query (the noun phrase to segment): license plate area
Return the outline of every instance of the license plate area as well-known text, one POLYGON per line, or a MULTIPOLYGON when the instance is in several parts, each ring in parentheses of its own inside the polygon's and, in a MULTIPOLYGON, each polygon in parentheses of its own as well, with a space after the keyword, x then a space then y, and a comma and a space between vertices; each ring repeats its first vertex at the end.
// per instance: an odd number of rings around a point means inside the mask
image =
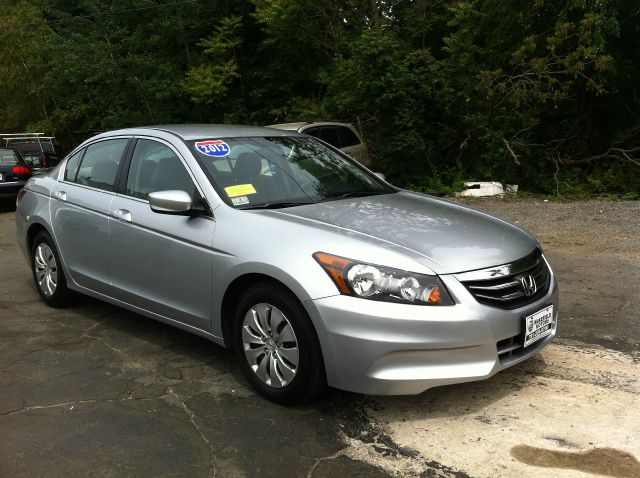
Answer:
POLYGON ((523 334, 523 347, 526 348, 551 334, 553 329, 553 305, 550 305, 528 316, 524 317, 522 326, 523 334))

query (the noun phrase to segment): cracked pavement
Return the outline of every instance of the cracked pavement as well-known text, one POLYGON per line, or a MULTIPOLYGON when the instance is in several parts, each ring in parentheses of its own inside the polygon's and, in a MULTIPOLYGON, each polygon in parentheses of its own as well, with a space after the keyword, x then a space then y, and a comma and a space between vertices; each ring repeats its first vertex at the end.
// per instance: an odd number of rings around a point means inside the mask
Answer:
MULTIPOLYGON (((263 400, 252 391, 242 375, 232 353, 201 338, 85 296, 65 310, 50 309, 39 300, 27 266, 15 243, 14 215, 10 204, 0 204, 0 451, 1 476, 363 476, 527 476, 549 474, 560 476, 640 476, 640 382, 640 306, 636 299, 640 283, 640 256, 635 238, 622 247, 614 234, 609 243, 589 241, 587 226, 577 244, 574 234, 563 233, 560 217, 566 212, 562 203, 545 205, 547 217, 539 224, 531 220, 540 206, 531 201, 524 206, 491 201, 473 203, 521 221, 539 236, 560 280, 562 294, 559 339, 537 356, 486 381, 438 388, 413 397, 367 397, 333 390, 317 402, 303 407, 285 408, 263 400)), ((637 203, 618 203, 605 227, 634 227, 640 238, 637 203)))

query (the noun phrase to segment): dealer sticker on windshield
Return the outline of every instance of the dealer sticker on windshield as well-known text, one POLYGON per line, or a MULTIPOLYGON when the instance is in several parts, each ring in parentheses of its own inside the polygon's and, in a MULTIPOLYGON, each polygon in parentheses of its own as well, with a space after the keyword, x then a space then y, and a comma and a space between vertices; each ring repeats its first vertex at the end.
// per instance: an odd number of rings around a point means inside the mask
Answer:
POLYGON ((207 141, 200 141, 195 143, 195 146, 198 151, 203 154, 214 157, 224 157, 228 155, 230 151, 229 147, 224 141, 220 140, 209 140, 207 141))
POLYGON ((235 206, 245 205, 250 203, 249 198, 246 196, 237 196, 239 197, 235 197, 231 198, 232 204, 235 206))
POLYGON ((531 315, 527 316, 524 320, 525 333, 524 334, 524 348, 551 334, 553 327, 553 305, 551 305, 531 315))

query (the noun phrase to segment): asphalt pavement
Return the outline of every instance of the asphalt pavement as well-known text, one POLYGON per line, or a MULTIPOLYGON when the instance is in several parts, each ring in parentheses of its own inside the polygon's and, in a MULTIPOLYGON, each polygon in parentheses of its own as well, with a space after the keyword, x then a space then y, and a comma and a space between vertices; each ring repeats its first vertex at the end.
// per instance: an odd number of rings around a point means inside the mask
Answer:
POLYGON ((0 204, 0 476, 392 476, 587 476, 592 473, 613 476, 640 476, 640 373, 638 347, 640 339, 638 298, 640 261, 637 251, 598 249, 557 239, 545 243, 546 231, 537 231, 560 279, 562 294, 559 339, 537 356, 486 381, 439 388, 414 397, 369 397, 333 390, 312 405, 290 408, 275 405, 257 396, 246 383, 231 352, 198 337, 85 296, 64 311, 48 308, 38 297, 28 267, 15 242, 14 214, 10 203, 0 204))

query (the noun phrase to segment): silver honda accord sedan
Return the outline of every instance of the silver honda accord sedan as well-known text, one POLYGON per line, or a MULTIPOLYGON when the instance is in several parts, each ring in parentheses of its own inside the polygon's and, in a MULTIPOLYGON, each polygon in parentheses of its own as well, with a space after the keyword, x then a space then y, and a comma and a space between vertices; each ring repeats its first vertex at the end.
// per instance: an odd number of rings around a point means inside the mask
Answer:
POLYGON ((555 337, 558 312, 558 283, 535 237, 519 226, 466 206, 393 187, 344 154, 318 139, 294 132, 246 126, 174 125, 115 130, 85 141, 47 175, 31 178, 19 195, 16 219, 18 241, 32 270, 37 289, 45 303, 57 308, 68 304, 74 292, 86 294, 205 337, 218 344, 234 348, 246 377, 259 393, 282 404, 301 403, 318 395, 327 385, 351 391, 372 394, 415 394, 439 385, 483 379, 540 351, 555 337))

